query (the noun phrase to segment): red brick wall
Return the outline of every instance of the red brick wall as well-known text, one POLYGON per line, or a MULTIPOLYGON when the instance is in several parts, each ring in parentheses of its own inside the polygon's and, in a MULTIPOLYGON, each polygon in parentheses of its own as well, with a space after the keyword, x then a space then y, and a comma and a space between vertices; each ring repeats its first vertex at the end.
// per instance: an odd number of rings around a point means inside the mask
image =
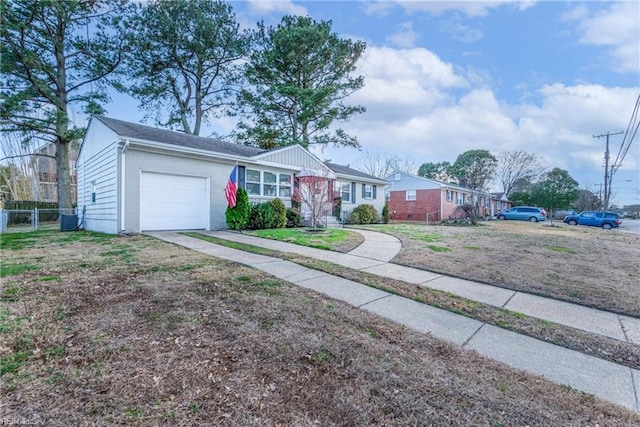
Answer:
POLYGON ((426 221, 426 214, 430 212, 429 221, 439 221, 441 189, 433 189, 431 190, 416 190, 416 200, 412 201, 406 201, 406 191, 390 191, 389 207, 390 219, 394 220, 411 221, 426 221))

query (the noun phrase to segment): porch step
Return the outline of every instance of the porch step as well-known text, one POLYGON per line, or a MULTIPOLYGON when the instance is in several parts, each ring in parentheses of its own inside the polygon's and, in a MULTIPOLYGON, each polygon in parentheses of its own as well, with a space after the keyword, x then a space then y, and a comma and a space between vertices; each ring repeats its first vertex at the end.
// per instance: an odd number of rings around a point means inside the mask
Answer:
POLYGON ((337 219, 333 216, 330 216, 326 218, 326 224, 327 228, 340 228, 342 227, 342 223, 337 219))

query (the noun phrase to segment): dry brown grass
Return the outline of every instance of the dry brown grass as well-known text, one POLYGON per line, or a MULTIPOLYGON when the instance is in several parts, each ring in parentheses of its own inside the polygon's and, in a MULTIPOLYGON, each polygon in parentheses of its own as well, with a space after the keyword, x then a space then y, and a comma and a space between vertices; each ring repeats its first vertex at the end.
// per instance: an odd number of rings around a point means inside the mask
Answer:
POLYGON ((50 426, 85 425, 301 425, 621 425, 640 424, 639 415, 532 375, 525 374, 422 334, 416 333, 352 307, 282 282, 258 271, 141 236, 106 239, 85 234, 37 233, 29 244, 3 248, 2 261, 5 274, 13 265, 29 263, 35 268, 4 277, 1 321, 2 395, 0 418, 50 426))
POLYGON ((492 221, 475 227, 431 226, 416 224, 392 224, 373 228, 398 236, 402 242, 402 250, 392 262, 517 290, 537 294, 632 316, 640 317, 640 235, 622 232, 618 230, 603 230, 598 228, 569 226, 555 221, 553 227, 546 223, 532 223, 516 221, 492 221), (440 253, 436 248, 445 248, 440 253), (435 251, 428 246, 436 247, 435 251))

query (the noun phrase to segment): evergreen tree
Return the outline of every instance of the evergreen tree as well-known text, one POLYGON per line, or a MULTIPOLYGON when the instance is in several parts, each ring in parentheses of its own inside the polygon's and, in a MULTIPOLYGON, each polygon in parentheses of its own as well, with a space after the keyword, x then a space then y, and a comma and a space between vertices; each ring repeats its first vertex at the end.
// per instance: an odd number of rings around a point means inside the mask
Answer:
POLYGON ((246 228, 249 220, 251 207, 250 207, 247 193, 244 188, 238 188, 236 194, 236 206, 233 208, 227 207, 225 214, 226 223, 229 228, 235 230, 240 230, 246 228))
POLYGON ((71 119, 69 109, 73 105, 78 105, 87 113, 103 113, 101 105, 109 100, 105 90, 110 78, 120 63, 126 48, 124 32, 126 27, 124 20, 130 14, 127 2, 123 0, 77 0, 55 1, 29 0, 10 0, 1 2, 2 24, 0 50, 0 70, 3 82, 3 90, 0 96, 0 118, 3 132, 14 132, 28 138, 32 137, 55 144, 57 196, 60 209, 72 209, 69 163, 69 145, 83 136, 85 129, 76 127, 71 119))
POLYGON ((363 76, 352 77, 356 63, 363 53, 366 45, 362 42, 339 38, 335 33, 331 33, 331 22, 324 21, 318 22, 309 17, 285 16, 277 27, 265 28, 263 23, 259 23, 255 36, 258 46, 246 68, 246 77, 250 85, 240 92, 239 100, 246 115, 239 125, 238 140, 248 145, 255 145, 266 149, 298 143, 307 148, 310 144, 326 145, 330 143, 340 146, 358 147, 357 138, 348 135, 340 128, 331 133, 330 128, 337 122, 344 122, 354 115, 365 111, 364 107, 345 105, 345 99, 364 85, 363 76))
POLYGON ((222 115, 231 102, 231 94, 239 91, 241 74, 240 60, 244 58, 249 48, 249 37, 240 30, 231 6, 225 2, 213 0, 157 0, 144 6, 135 21, 133 47, 125 72, 133 79, 134 84, 119 88, 130 93, 140 101, 140 107, 152 115, 158 125, 170 128, 176 126, 185 133, 199 135, 204 121, 222 115))

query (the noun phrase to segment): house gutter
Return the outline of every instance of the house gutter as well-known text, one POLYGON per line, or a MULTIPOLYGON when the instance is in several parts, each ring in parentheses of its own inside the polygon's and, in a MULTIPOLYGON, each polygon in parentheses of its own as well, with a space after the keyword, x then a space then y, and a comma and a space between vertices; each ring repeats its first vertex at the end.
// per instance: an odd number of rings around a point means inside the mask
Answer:
POLYGON ((125 230, 125 198, 126 193, 125 189, 126 181, 126 172, 125 157, 126 150, 130 143, 130 141, 125 139, 121 141, 123 143, 121 155, 121 205, 120 228, 123 233, 125 230))
POLYGON ((181 146, 177 146, 173 144, 160 143, 152 141, 137 139, 132 141, 128 139, 123 139, 127 145, 134 144, 146 147, 166 150, 180 154, 184 154, 187 153, 193 155, 197 155, 205 157, 213 157, 234 162, 237 161, 247 161, 252 162, 251 157, 247 157, 239 155, 233 155, 217 152, 181 146))

